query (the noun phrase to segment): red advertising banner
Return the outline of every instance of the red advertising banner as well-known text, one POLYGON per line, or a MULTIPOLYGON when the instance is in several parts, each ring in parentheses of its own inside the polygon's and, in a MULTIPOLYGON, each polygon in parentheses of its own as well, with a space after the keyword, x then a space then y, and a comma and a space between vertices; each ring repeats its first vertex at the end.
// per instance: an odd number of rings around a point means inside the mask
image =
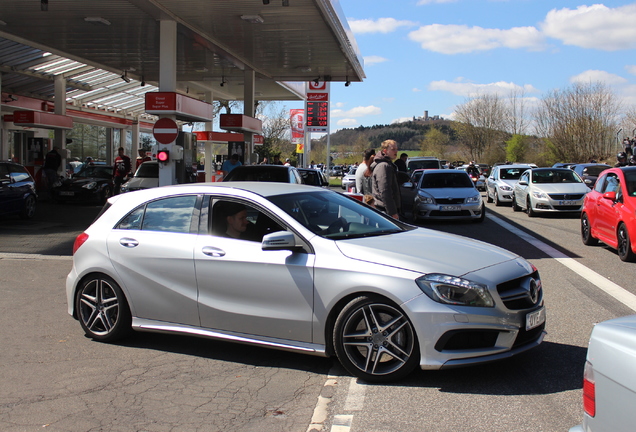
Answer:
POLYGON ((290 109, 291 133, 291 140, 292 144, 296 144, 298 149, 298 144, 304 144, 305 134, 305 129, 304 131, 305 123, 305 109, 290 109))

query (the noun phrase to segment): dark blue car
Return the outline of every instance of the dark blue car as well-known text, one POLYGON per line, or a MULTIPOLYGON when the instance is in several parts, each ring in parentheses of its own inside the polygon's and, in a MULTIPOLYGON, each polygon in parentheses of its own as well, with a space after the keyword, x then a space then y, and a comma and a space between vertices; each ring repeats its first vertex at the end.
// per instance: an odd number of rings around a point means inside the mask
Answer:
POLYGON ((24 219, 29 219, 33 217, 36 208, 37 196, 35 186, 35 182, 33 178, 23 165, 11 162, 0 162, 0 216, 13 215, 17 215, 24 219))

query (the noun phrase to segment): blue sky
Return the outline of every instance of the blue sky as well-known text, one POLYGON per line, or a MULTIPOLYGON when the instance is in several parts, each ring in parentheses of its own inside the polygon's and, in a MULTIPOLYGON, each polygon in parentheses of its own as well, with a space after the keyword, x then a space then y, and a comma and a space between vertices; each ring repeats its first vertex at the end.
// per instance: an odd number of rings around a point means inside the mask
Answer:
POLYGON ((331 83, 331 130, 378 124, 387 124, 421 115, 425 112, 451 119, 455 107, 474 94, 497 93, 505 97, 512 89, 523 90, 530 106, 551 90, 565 88, 577 81, 602 81, 611 87, 627 106, 636 104, 636 2, 618 1, 597 2, 536 0, 340 0, 340 4, 353 32, 365 62, 366 80, 347 87, 342 83, 331 83))

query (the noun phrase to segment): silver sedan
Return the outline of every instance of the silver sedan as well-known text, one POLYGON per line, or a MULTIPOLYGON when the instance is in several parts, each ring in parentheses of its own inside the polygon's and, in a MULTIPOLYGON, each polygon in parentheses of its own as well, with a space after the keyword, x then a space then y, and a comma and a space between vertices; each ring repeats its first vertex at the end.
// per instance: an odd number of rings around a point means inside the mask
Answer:
POLYGON ((544 337, 545 313, 541 280, 537 269, 518 255, 485 243, 404 224, 337 192, 309 186, 266 182, 229 182, 170 186, 127 193, 111 198, 99 218, 75 240, 73 266, 66 282, 68 310, 89 337, 106 343, 124 337, 130 330, 179 333, 323 356, 336 356, 350 373, 369 381, 388 381, 404 377, 416 368, 429 369, 475 364, 509 357, 539 345, 544 337))
POLYGON ((579 176, 569 168, 532 168, 523 173, 514 187, 512 205, 514 211, 525 210, 530 217, 534 217, 538 213, 570 213, 581 212, 585 196, 590 190, 579 176))
POLYGON ((491 203, 494 202, 496 206, 500 206, 503 203, 508 203, 512 202, 513 189, 515 184, 519 179, 522 173, 531 167, 528 165, 500 165, 494 167, 486 181, 487 202, 491 203))

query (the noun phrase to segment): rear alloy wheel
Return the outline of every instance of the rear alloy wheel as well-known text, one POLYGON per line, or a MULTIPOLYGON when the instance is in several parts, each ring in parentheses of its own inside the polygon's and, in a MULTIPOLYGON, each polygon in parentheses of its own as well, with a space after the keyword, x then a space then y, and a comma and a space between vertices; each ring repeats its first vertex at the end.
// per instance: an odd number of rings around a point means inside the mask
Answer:
POLYGON ((416 334, 412 324, 406 315, 387 300, 380 297, 370 296, 361 296, 348 303, 341 312, 336 320, 333 337, 333 342, 338 359, 348 372, 369 382, 387 382, 396 380, 404 377, 411 373, 419 363, 419 348, 416 334))
POLYGON ((29 194, 25 200, 23 208, 19 215, 20 218, 25 219, 31 219, 34 215, 36 207, 36 200, 34 196, 29 194))
POLYGON ((618 252, 619 258, 623 261, 628 262, 632 262, 636 261, 636 255, 632 250, 631 246, 631 242, 628 229, 624 223, 621 223, 618 228, 617 233, 618 248, 618 252))
POLYGON ((104 342, 110 342, 121 338, 131 331, 131 314, 126 299, 117 283, 109 277, 102 275, 97 275, 81 283, 76 300, 76 310, 81 325, 88 337, 104 342))
POLYGON ((593 246, 598 244, 598 240, 592 236, 590 222, 587 214, 583 213, 581 216, 581 234, 582 240, 584 244, 589 246, 593 246))
POLYGON ((534 217, 536 216, 536 212, 534 211, 532 207, 532 203, 530 197, 528 196, 526 200, 526 211, 528 216, 530 217, 534 217))

